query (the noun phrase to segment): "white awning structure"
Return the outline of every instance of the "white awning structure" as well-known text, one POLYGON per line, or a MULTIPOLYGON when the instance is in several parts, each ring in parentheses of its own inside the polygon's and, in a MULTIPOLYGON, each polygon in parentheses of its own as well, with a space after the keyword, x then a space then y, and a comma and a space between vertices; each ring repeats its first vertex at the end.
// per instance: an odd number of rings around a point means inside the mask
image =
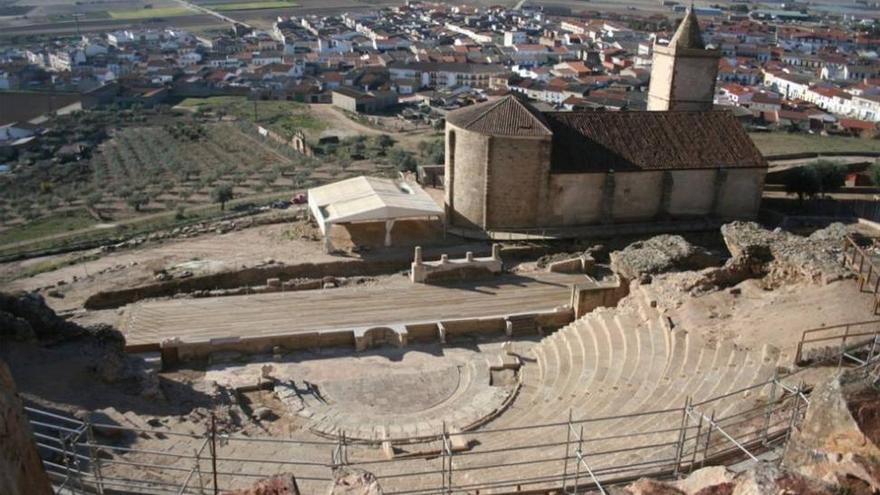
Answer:
POLYGON ((418 185, 398 180, 360 176, 308 190, 308 203, 310 212, 317 221, 326 240, 330 226, 334 224, 357 222, 386 222, 386 234, 385 245, 391 245, 390 233, 394 220, 408 218, 440 217, 444 213, 442 208, 418 185))

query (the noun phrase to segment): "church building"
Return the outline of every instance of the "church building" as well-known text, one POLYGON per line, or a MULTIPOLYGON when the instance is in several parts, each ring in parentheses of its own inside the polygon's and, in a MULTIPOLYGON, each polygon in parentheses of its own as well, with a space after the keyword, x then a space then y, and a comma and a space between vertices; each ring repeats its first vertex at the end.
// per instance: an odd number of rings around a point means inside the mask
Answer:
POLYGON ((446 126, 445 198, 446 220, 450 227, 468 230, 502 231, 585 226, 602 224, 668 222, 708 218, 723 220, 755 218, 758 210, 768 164, 732 113, 711 109, 720 51, 704 47, 696 16, 689 11, 668 46, 656 46, 647 111, 610 112, 606 111, 541 112, 513 95, 449 113, 446 126))

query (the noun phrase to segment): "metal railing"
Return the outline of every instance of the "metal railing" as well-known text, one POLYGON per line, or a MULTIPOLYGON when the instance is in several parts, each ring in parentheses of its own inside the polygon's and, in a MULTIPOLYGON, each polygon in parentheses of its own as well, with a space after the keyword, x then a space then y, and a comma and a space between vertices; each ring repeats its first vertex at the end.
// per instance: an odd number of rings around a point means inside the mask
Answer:
MULTIPOLYGON (((33 407, 26 408, 41 457, 58 493, 104 494, 105 490, 157 494, 207 494, 245 487, 257 479, 280 473, 293 473, 306 494, 325 490, 334 469, 345 465, 363 468, 375 474, 388 495, 474 493, 537 493, 555 489, 567 494, 604 492, 605 488, 644 477, 675 478, 705 466, 757 460, 762 454, 784 445, 803 419, 809 402, 809 390, 794 372, 700 401, 685 397, 682 407, 598 417, 578 417, 577 410, 569 410, 567 421, 506 427, 485 427, 465 433, 444 428, 433 442, 398 444, 407 448, 417 445, 424 449, 419 453, 398 455, 380 441, 351 443, 342 431, 336 441, 220 434, 213 416, 203 433, 188 433, 93 422, 88 418, 80 420, 33 407)), ((802 344, 840 342, 831 348, 839 365, 851 364, 867 374, 880 372, 879 320, 804 331, 802 344), (870 325, 871 331, 852 330, 870 325)), ((799 358, 803 358, 804 344, 799 346, 799 358)))
POLYGON ((880 267, 875 265, 873 257, 864 250, 851 235, 844 236, 843 245, 842 262, 843 266, 850 268, 857 276, 859 284, 859 291, 864 290, 866 285, 874 297, 873 314, 877 314, 880 307, 880 267))
POLYGON ((703 465, 727 463, 756 457, 757 453, 777 446, 800 421, 807 398, 800 387, 787 384, 793 376, 777 377, 709 400, 695 402, 688 398, 682 407, 622 415, 577 419, 571 410, 568 421, 507 428, 483 429, 462 433, 443 429, 436 454, 412 457, 376 458, 376 446, 349 444, 342 433, 336 442, 220 435, 213 420, 202 434, 126 427, 75 419, 34 408, 27 408, 39 450, 53 482, 66 493, 102 494, 105 489, 156 494, 210 494, 247 486, 255 480, 283 472, 293 474, 307 493, 323 491, 331 480, 333 469, 345 464, 374 472, 387 494, 446 494, 468 492, 524 492, 562 487, 564 494, 604 492, 605 487, 646 476, 661 478, 679 476, 703 465), (762 389, 771 391, 764 402, 742 410, 740 395, 761 396, 762 389), (482 445, 471 449, 460 448, 466 439, 482 445), (284 455, 247 455, 265 450, 280 452, 284 455))
POLYGON ((856 364, 864 364, 864 360, 857 357, 852 351, 867 348, 869 361, 880 349, 880 319, 817 328, 804 331, 798 343, 795 358, 795 364, 805 364, 811 361, 820 360, 837 359, 839 368, 846 359, 856 364))

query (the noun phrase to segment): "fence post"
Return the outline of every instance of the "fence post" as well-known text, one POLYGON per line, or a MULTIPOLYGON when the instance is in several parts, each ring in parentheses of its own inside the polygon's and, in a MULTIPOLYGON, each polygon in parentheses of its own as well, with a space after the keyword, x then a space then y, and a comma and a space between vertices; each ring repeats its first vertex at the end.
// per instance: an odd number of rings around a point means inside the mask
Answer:
POLYGON ((776 396, 776 390, 779 377, 778 374, 778 370, 775 370, 774 373, 764 419, 762 444, 766 447, 768 439, 770 423, 774 404, 776 396))
POLYGON ((715 410, 713 409, 710 417, 709 424, 706 436, 706 440, 703 454, 700 465, 701 469, 705 464, 705 462, 708 457, 710 446, 711 436, 715 422, 715 410))
POLYGON ((84 421, 89 449, 90 461, 94 477, 96 491, 98 495, 103 495, 103 480, 99 462, 93 429, 90 420, 90 415, 87 415, 84 421))
POLYGON ((204 493, 204 482, 200 464, 201 464, 201 456, 205 446, 204 442, 201 448, 196 451, 196 471, 198 476, 199 484, 199 492, 200 494, 204 493))
POLYGON ((580 469, 581 465, 582 454, 583 424, 580 427, 578 438, 578 445, 576 451, 576 456, 578 460, 576 464, 576 470, 574 488, 574 495, 577 495, 579 484, 580 469))
POLYGON ((445 421, 442 422, 441 443, 441 475, 442 493, 448 493, 447 489, 447 485, 446 454, 446 425, 445 421))
POLYGON ((800 401, 801 401, 800 395, 802 388, 800 384, 796 386, 793 392, 795 399, 795 403, 790 420, 788 428, 785 437, 785 439, 786 445, 790 439, 796 420, 797 416, 799 412, 800 401))
POLYGON ((689 473, 693 472, 696 464, 697 453, 698 451, 699 439, 702 428, 703 416, 701 413, 698 418, 697 430, 694 439, 694 444, 692 458, 689 467, 688 471, 689 473))
POLYGON ((212 468, 213 490, 214 495, 218 495, 219 493, 217 469, 216 434, 216 419, 213 413, 211 415, 210 446, 210 450, 212 461, 212 468))
POLYGON ((570 407, 569 411, 566 436, 565 452, 564 457, 563 476, 563 480, 562 487, 563 493, 567 493, 567 472, 568 462, 570 450, 570 446, 572 426, 572 410, 570 407))
POLYGON ((682 415, 679 432, 679 436, 676 447, 675 464, 673 470, 673 476, 677 477, 679 474, 681 461, 683 454, 683 449, 686 436, 686 430, 688 413, 690 408, 691 400, 691 396, 686 397, 684 406, 682 410, 682 415))
POLYGON ((850 327, 847 323, 845 326, 845 331, 840 345, 840 349, 838 363, 837 368, 839 370, 843 363, 844 355, 846 351, 846 343, 849 333, 850 327))
POLYGON ((448 476, 447 474, 449 494, 453 493, 453 454, 451 440, 450 436, 447 433, 447 441, 446 441, 448 453, 448 476))

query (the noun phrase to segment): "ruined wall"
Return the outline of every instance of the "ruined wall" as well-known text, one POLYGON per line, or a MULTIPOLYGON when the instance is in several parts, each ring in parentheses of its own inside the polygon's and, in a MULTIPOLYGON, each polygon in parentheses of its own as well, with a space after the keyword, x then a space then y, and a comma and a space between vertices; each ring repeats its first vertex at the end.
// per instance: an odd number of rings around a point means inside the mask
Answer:
POLYGON ((322 278, 328 276, 367 276, 384 274, 405 269, 409 266, 409 257, 396 260, 381 260, 373 261, 351 260, 322 263, 308 263, 293 265, 275 265, 248 268, 237 271, 223 272, 149 284, 131 288, 98 292, 89 297, 83 305, 88 309, 107 309, 114 308, 146 298, 161 297, 198 290, 226 289, 247 286, 256 286, 265 284, 267 279, 274 278, 285 280, 300 278, 322 278))
POLYGON ((489 151, 489 137, 457 128, 447 123, 446 134, 447 147, 445 176, 447 196, 448 221, 454 226, 484 228, 484 213, 486 194, 485 190, 487 166, 489 151))
POLYGON ((761 199, 766 169, 731 169, 723 171, 724 177, 721 183, 716 209, 716 214, 723 219, 752 219, 757 217, 761 199))
POLYGON ((487 181, 486 228, 492 229, 519 228, 529 228, 539 224, 539 208, 544 202, 548 182, 551 145, 550 138, 520 138, 492 137, 490 141, 487 181))
POLYGON ((24 412, 22 402, 18 396, 10 371, 4 362, 0 360, 0 493, 7 495, 49 495, 53 493, 47 476, 44 470, 31 435, 31 430, 24 412))

